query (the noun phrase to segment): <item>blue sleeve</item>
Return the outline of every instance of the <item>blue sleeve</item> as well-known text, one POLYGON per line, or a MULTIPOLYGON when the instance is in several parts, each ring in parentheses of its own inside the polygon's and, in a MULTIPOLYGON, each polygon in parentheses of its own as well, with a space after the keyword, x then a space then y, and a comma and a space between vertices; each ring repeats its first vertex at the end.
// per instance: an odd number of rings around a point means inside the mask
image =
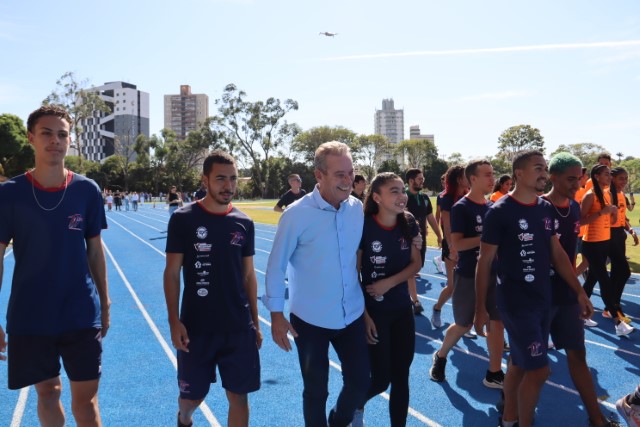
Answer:
POLYGON ((483 224, 483 228, 481 240, 482 242, 494 245, 498 245, 501 241, 501 237, 502 225, 499 217, 499 213, 493 208, 489 208, 485 216, 483 224))
POLYGON ((450 215, 451 233, 465 233, 465 209, 461 204, 457 203, 452 207, 450 215))
POLYGON ((89 188, 90 194, 88 194, 89 204, 87 212, 87 225, 85 231, 85 238, 92 238, 100 235, 102 229, 107 229, 107 224, 102 195, 98 186, 94 181, 89 180, 89 188))
POLYGON ((185 239, 181 238, 187 234, 183 232, 182 220, 182 215, 175 213, 170 217, 168 227, 167 236, 166 253, 186 253, 185 242, 185 239))
POLYGON ((242 247, 242 256, 247 257, 255 255, 255 226, 253 221, 249 219, 247 226, 247 240, 246 244, 242 247))

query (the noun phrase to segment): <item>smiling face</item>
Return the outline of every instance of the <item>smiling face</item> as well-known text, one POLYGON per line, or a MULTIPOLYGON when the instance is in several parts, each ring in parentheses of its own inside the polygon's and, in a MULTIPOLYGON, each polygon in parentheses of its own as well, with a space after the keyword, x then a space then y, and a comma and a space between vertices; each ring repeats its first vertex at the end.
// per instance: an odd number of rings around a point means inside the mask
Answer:
POLYGON ((570 199, 574 199, 576 193, 580 186, 580 182, 582 175, 582 170, 581 166, 574 166, 568 168, 561 173, 554 173, 549 176, 553 184, 553 188, 560 196, 570 199))
POLYGON ((326 171, 316 169, 314 173, 319 187, 320 194, 325 201, 333 206, 337 209, 342 201, 346 200, 350 195, 354 178, 354 171, 351 157, 347 155, 340 155, 330 154, 326 156, 326 171))
POLYGON ((515 171, 517 175, 516 186, 537 192, 544 191, 548 178, 546 160, 541 156, 534 155, 528 159, 523 167, 515 171))
POLYGON ((383 214, 391 214, 396 215, 403 212, 406 206, 408 197, 404 190, 404 182, 399 178, 394 179, 390 179, 380 186, 378 192, 372 193, 373 200, 378 204, 379 212, 383 214))
POLYGON ((625 172, 619 172, 614 178, 613 176, 611 181, 613 185, 617 191, 624 191, 628 183, 628 174, 625 172))
POLYGON ((34 127, 32 132, 28 132, 28 139, 35 151, 36 164, 45 164, 51 166, 59 165, 64 163, 64 159, 70 146, 70 126, 67 121, 59 117, 51 115, 47 115, 39 118, 34 127))

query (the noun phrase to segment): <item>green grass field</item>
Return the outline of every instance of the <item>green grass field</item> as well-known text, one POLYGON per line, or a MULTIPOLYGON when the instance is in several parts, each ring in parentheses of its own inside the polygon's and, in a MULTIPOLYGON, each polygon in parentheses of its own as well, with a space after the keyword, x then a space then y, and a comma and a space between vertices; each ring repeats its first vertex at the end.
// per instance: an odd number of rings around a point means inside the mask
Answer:
MULTIPOLYGON (((233 203, 252 218, 255 222, 276 225, 281 214, 265 208, 272 208, 278 200, 258 200, 254 201, 238 201, 233 203)), ((628 235, 627 244, 627 256, 630 257, 630 266, 633 273, 640 273, 640 246, 633 246, 633 239, 628 235)), ((640 226, 640 207, 631 212, 626 212, 631 224, 634 228, 640 226)), ((435 235, 431 232, 428 236, 427 241, 428 246, 437 246, 435 235)), ((432 203, 435 207, 435 198, 431 198, 432 203)))

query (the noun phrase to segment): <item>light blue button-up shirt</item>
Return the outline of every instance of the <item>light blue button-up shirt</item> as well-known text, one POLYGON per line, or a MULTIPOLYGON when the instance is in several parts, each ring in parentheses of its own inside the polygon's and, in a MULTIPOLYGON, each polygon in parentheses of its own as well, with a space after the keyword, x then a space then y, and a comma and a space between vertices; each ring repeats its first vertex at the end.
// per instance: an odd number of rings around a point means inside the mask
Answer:
POLYGON ((315 326, 331 329, 342 329, 360 317, 364 310, 364 300, 356 270, 356 254, 361 238, 364 221, 362 203, 353 196, 342 202, 337 210, 322 198, 316 185, 314 191, 290 205, 281 216, 268 263, 266 275, 266 293, 261 300, 271 312, 284 312, 285 296, 285 276, 288 272, 290 311, 304 321, 315 326))

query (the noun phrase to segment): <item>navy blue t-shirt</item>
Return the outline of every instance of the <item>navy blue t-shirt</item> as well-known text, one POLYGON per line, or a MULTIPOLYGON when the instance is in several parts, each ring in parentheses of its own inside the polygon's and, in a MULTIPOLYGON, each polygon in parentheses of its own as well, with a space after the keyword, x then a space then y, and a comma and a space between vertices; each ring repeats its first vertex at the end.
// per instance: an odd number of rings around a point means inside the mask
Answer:
MULTIPOLYGON (((479 204, 471 200, 465 196, 453 205, 450 216, 452 233, 462 233, 464 238, 469 238, 481 236, 483 228, 484 217, 489 207, 490 203, 485 203, 479 204)), ((458 261, 455 268, 456 273, 465 277, 474 277, 476 268, 479 251, 479 246, 475 248, 458 252, 458 261)))
MULTIPOLYGON (((580 228, 580 205, 574 200, 570 200, 569 207, 559 207, 552 204, 554 212, 554 229, 563 248, 567 254, 571 263, 574 264, 575 260, 577 243, 577 238, 580 228)), ((577 303, 577 296, 575 291, 557 274, 551 265, 552 295, 552 301, 553 305, 572 305, 577 303)), ((552 202, 545 197, 545 200, 552 202)))
POLYGON ((419 224, 420 230, 425 241, 427 236, 426 227, 427 219, 428 215, 433 213, 433 210, 431 202, 429 198, 426 194, 421 193, 414 194, 408 191, 406 193, 408 197, 406 208, 414 217, 419 224))
MULTIPOLYGON (((445 212, 445 211, 450 213, 452 208, 456 201, 453 195, 449 193, 445 193, 443 192, 438 196, 439 198, 439 203, 441 212, 445 212)), ((442 232, 444 233, 444 225, 441 219, 441 224, 442 232)), ((444 239, 444 234, 443 236, 444 239)))
POLYGON ((255 234, 253 221, 245 214, 231 206, 225 214, 216 214, 206 210, 200 202, 195 202, 178 209, 170 218, 167 238, 166 253, 183 253, 183 277, 184 285, 180 318, 189 333, 232 332, 254 327, 242 276, 243 258, 254 255, 255 234))
POLYGON ((99 296, 90 273, 86 251, 86 239, 98 236, 107 226, 102 196, 99 188, 95 182, 81 175, 69 173, 66 189, 43 189, 27 172, 0 185, 0 242, 7 244, 13 239, 15 265, 7 314, 7 333, 17 335, 43 335, 48 336, 101 326, 99 296))
POLYGON ((484 222, 481 241, 493 245, 497 245, 498 280, 497 287, 497 306, 502 311, 509 311, 521 309, 547 309, 551 307, 550 252, 550 240, 555 234, 553 227, 553 208, 550 203, 538 197, 534 203, 529 205, 522 204, 510 195, 500 199, 488 209, 484 222))
MULTIPOLYGON (((365 216, 362 237, 359 250, 362 250, 361 265, 362 289, 380 279, 394 275, 403 270, 411 262, 411 254, 412 238, 418 234, 418 226, 411 214, 407 213, 410 229, 411 239, 406 239, 402 234, 399 226, 389 229, 379 224, 373 216, 365 216)), ((367 310, 376 311, 383 311, 400 309, 412 306, 406 281, 395 286, 385 293, 383 301, 377 301, 365 292, 365 303, 367 310)))

